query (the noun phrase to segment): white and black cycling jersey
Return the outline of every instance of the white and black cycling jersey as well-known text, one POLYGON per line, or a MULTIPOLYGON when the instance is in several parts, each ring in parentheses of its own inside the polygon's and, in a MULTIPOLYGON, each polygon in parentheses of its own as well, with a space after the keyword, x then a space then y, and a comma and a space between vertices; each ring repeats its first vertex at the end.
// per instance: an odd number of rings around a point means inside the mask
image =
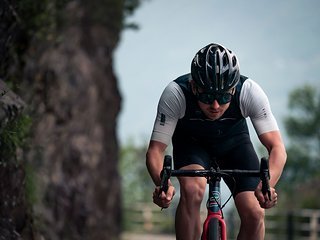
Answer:
POLYGON ((236 87, 236 90, 229 107, 223 115, 218 120, 210 120, 203 114, 198 105, 196 97, 193 95, 190 84, 191 74, 186 74, 169 83, 163 92, 158 103, 157 114, 152 133, 151 140, 161 142, 168 145, 172 138, 177 140, 187 138, 198 139, 205 142, 213 143, 218 142, 248 133, 248 127, 245 119, 249 117, 254 127, 257 134, 260 135, 267 132, 279 130, 277 123, 272 113, 268 98, 260 86, 254 81, 242 75, 239 83, 236 87))

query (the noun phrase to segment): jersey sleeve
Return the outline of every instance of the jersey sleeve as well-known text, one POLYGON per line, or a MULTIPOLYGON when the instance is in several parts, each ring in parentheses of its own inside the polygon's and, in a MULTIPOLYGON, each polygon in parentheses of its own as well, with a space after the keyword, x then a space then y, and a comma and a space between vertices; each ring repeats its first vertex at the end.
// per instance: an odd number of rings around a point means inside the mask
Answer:
POLYGON ((164 90, 160 98, 157 109, 157 113, 152 133, 151 140, 158 141, 168 145, 170 142, 176 126, 178 120, 183 117, 185 112, 186 106, 186 102, 184 94, 182 90, 178 84, 174 82, 170 82, 164 90))
POLYGON ((279 130, 276 120, 271 110, 270 104, 268 98, 265 93, 259 85, 251 79, 247 79, 244 83, 240 95, 240 108, 243 116, 250 118, 254 128, 258 135, 260 135, 267 132, 279 130))

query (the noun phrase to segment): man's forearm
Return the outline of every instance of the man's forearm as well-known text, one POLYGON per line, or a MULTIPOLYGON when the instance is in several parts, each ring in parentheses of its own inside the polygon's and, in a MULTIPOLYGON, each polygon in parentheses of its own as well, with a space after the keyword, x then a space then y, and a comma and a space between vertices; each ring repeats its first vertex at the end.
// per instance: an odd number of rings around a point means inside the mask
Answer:
POLYGON ((270 186, 274 187, 276 185, 280 178, 282 174, 283 169, 286 162, 286 158, 287 158, 286 152, 284 148, 279 146, 278 149, 273 149, 270 153, 269 161, 270 175, 270 186))

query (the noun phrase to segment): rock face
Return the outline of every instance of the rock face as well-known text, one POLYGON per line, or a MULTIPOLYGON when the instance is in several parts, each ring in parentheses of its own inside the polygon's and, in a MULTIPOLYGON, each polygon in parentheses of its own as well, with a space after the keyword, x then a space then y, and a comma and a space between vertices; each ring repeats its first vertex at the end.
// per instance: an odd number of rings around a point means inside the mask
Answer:
MULTIPOLYGON (((26 52, 23 79, 20 86, 20 95, 27 105, 27 110, 33 120, 31 141, 28 148, 22 152, 24 164, 31 168, 35 190, 35 200, 30 208, 32 213, 27 216, 31 219, 33 229, 23 239, 95 239, 118 239, 120 231, 121 213, 120 179, 117 171, 118 149, 116 130, 116 122, 120 107, 121 100, 112 64, 112 54, 119 38, 120 30, 122 18, 122 7, 117 0, 107 2, 112 10, 112 15, 106 14, 106 22, 111 24, 102 24, 92 18, 92 13, 87 10, 98 6, 93 5, 99 1, 70 1, 63 11, 65 23, 58 30, 59 41, 32 42, 26 52)), ((21 171, 12 171, 10 178, 21 171)), ((21 169, 22 177, 26 174, 25 169, 21 169)), ((15 232, 22 235, 23 229, 15 232)), ((23 183, 19 187, 24 188, 23 183)))
MULTIPOLYGON (((9 122, 15 120, 15 119, 23 110, 25 106, 25 102, 8 87, 5 82, 0 79, 0 131, 4 128, 5 128, 8 123, 9 122)), ((0 147, 1 145, 1 140, 0 142, 0 147)))
POLYGON ((27 213, 28 209, 27 205, 25 189, 25 171, 22 166, 15 161, 16 156, 9 156, 7 151, 8 146, 6 145, 3 133, 8 125, 18 117, 24 109, 25 105, 21 98, 11 91, 5 83, 0 79, 0 131, 1 135, 0 142, 0 239, 20 239, 20 234, 17 232, 27 231, 28 227, 27 219, 28 221, 27 213))

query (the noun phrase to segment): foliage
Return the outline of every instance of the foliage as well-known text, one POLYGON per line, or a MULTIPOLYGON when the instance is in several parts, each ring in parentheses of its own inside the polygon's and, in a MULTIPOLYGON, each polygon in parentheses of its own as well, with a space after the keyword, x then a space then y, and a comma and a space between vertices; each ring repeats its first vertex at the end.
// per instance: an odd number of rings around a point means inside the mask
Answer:
POLYGON ((15 119, 15 120, 8 122, 8 124, 1 130, 0 135, 0 153, 1 161, 5 161, 16 157, 16 151, 18 148, 25 147, 27 142, 27 138, 29 134, 31 125, 31 118, 27 115, 20 115, 20 116, 15 119))
MULTIPOLYGON (((147 231, 172 233, 174 230, 174 215, 175 209, 171 207, 165 211, 161 212, 159 208, 152 202, 152 193, 154 189, 154 184, 147 170, 145 162, 145 156, 147 149, 147 144, 137 146, 133 141, 129 141, 121 148, 120 155, 120 164, 119 166, 122 179, 122 191, 124 212, 123 219, 123 226, 126 231, 147 231), (147 222, 154 224, 149 230, 147 222)), ((175 186, 178 185, 175 177, 172 181, 175 186)), ((170 147, 167 151, 171 151, 170 147)), ((176 201, 179 198, 175 198, 176 201)))
POLYGON ((91 15, 90 21, 102 24, 112 29, 123 29, 128 28, 136 30, 138 29, 137 23, 127 22, 128 17, 130 17, 138 7, 139 7, 143 0, 124 0, 120 1, 120 0, 116 1, 108 0, 103 1, 99 0, 91 0, 87 1, 84 1, 86 7, 86 11, 93 12, 96 14, 91 15), (116 13, 119 11, 122 11, 122 21, 112 16, 116 16, 120 15, 116 13))
POLYGON ((136 23, 130 22, 126 22, 126 19, 128 19, 128 17, 134 13, 134 12, 140 5, 143 0, 125 0, 124 3, 124 17, 123 28, 127 28, 136 30, 139 29, 138 25, 136 23))
POLYGON ((26 174, 25 180, 26 198, 29 205, 31 206, 36 203, 39 199, 38 198, 37 185, 38 187, 37 179, 34 167, 33 166, 29 164, 25 164, 25 168, 26 174))
POLYGON ((145 163, 145 155, 147 147, 146 145, 142 146, 135 146, 134 142, 130 142, 121 148, 120 155, 120 172, 122 179, 122 185, 124 201, 125 205, 133 202, 142 201, 150 201, 152 193, 154 186, 152 181, 147 171, 145 163))
MULTIPOLYGON (((2 40, 0 43, 0 51, 1 55, 0 64, 0 75, 6 82, 11 81, 14 87, 19 84, 22 78, 22 69, 24 64, 24 60, 23 56, 26 50, 29 48, 30 42, 34 40, 55 42, 61 39, 58 35, 59 30, 66 22, 64 11, 68 3, 78 1, 66 0, 18 0, 13 2, 6 0, 1 3, 0 7, 3 8, 0 15, 1 27, 0 32, 2 40)), ((97 21, 103 25, 121 30, 121 28, 127 28, 138 29, 137 25, 126 21, 129 16, 133 14, 143 0, 90 0, 82 0, 84 6, 87 7, 87 11, 91 11, 95 14, 89 14, 92 21, 97 21), (114 18, 120 10, 122 13, 122 19, 114 18)))
POLYGON ((69 0, 57 0, 53 1, 49 0, 25 0, 9 1, 5 0, 2 4, 3 4, 5 14, 0 14, 0 19, 2 26, 0 30, 1 37, 0 46, 0 51, 3 55, 0 61, 0 76, 7 84, 11 86, 12 90, 16 92, 18 90, 24 74, 25 54, 32 41, 37 40, 40 42, 55 39, 56 30, 62 18, 61 10, 69 0))
POLYGON ((294 194, 295 198, 300 201, 300 205, 306 205, 309 207, 313 207, 310 203, 311 198, 319 198, 319 191, 316 190, 314 183, 320 181, 320 93, 318 88, 307 85, 293 91, 289 96, 289 109, 291 110, 291 114, 285 119, 285 125, 290 141, 289 147, 287 148, 288 158, 281 183, 285 188, 289 194, 290 201, 292 201, 291 195, 294 194), (305 192, 305 194, 300 194, 301 192, 305 192), (299 195, 295 193, 299 191, 299 195))
POLYGON ((35 2, 30 0, 21 0, 17 2, 18 6, 17 9, 18 15, 21 21, 21 25, 27 34, 29 39, 32 39, 32 36, 41 39, 46 39, 55 31, 57 22, 57 12, 58 14, 57 8, 58 6, 62 7, 66 1, 64 0, 59 0, 53 1, 47 0, 37 1, 36 5, 35 2))

